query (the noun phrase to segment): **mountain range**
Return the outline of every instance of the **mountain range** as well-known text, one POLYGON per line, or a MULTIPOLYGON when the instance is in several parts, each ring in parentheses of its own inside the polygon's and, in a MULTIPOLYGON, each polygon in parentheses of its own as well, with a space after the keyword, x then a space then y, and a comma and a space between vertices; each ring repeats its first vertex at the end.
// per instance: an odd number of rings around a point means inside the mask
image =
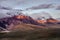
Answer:
POLYGON ((14 28, 14 26, 19 25, 19 24, 31 24, 31 25, 37 25, 37 26, 41 26, 41 27, 47 27, 46 25, 48 25, 48 24, 59 24, 60 23, 60 21, 57 20, 56 19, 50 18, 49 19, 41 20, 41 19, 38 19, 36 20, 31 17, 30 16, 22 15, 20 14, 20 15, 15 15, 11 17, 2 18, 2 19, 0 19, 0 22, 3 22, 3 24, 6 26, 7 25, 7 28, 9 29, 9 28, 14 28), (4 22, 6 22, 5 24, 4 22), (7 23, 7 24, 6 24, 7 23))

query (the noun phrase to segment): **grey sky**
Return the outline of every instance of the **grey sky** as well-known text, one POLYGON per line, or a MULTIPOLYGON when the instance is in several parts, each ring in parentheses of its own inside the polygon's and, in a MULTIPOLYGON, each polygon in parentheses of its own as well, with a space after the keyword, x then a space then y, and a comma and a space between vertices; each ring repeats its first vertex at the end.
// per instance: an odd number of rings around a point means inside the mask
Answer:
MULTIPOLYGON (((42 9, 40 9, 38 8, 40 11, 39 12, 41 12, 41 10, 43 11, 49 12, 54 18, 60 18, 59 14, 60 15, 60 10, 56 10, 56 6, 58 8, 58 6, 60 6, 60 0, 0 0, 0 4, 1 6, 8 7, 10 8, 11 7, 12 9, 22 9, 23 10, 27 9, 27 8, 31 8, 31 7, 38 7, 39 5, 42 5, 42 4, 54 4, 55 6, 52 8, 51 9, 47 8, 45 9, 45 7, 42 7, 42 9), (46 9, 47 9, 47 10, 46 9)), ((28 11, 28 14, 36 12, 34 10, 32 11, 27 10, 28 11)), ((37 12, 39 11, 36 8, 37 12)), ((26 13, 26 11, 23 12, 26 13)), ((60 8, 60 7, 59 8, 60 8)))
POLYGON ((60 0, 0 0, 0 5, 11 7, 13 8, 24 9, 34 6, 38 6, 37 5, 48 3, 46 4, 50 3, 59 4, 60 2, 60 0))

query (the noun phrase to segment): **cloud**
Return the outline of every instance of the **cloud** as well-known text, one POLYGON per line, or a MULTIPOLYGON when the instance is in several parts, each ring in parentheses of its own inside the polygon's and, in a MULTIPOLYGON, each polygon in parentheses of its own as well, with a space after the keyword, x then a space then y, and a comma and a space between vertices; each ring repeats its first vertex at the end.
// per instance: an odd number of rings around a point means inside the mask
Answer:
POLYGON ((8 7, 5 7, 0 5, 0 9, 9 10, 13 9, 12 8, 8 7))
POLYGON ((60 10, 60 5, 56 4, 39 4, 41 5, 31 7, 26 9, 27 10, 32 9, 30 10, 42 9, 49 9, 50 8, 56 10, 60 10))
POLYGON ((58 6, 57 6, 56 10, 60 10, 60 5, 58 6))
POLYGON ((44 17, 45 19, 53 17, 50 15, 50 13, 43 11, 42 12, 33 14, 30 14, 30 16, 34 19, 42 18, 41 19, 44 17))
POLYGON ((56 3, 56 4, 59 4, 60 2, 59 0, 0 0, 0 4, 4 6, 9 6, 10 7, 19 9, 20 8, 20 9, 25 9, 30 7, 32 7, 33 9, 39 9, 39 8, 42 9, 42 8, 48 8, 51 4, 48 3, 56 3), (36 7, 33 8, 32 6, 36 6, 36 7), (39 7, 37 7, 36 5, 39 5, 39 7), (42 5, 39 5, 39 4, 42 4, 42 5), (46 2, 47 4, 45 4, 46 2), (46 5, 46 6, 45 5, 46 5), (44 7, 43 7, 44 6, 44 7), (36 8, 37 7, 37 8, 36 8))
POLYGON ((34 9, 32 10, 38 9, 42 9, 53 8, 54 7, 53 4, 41 4, 41 5, 30 7, 32 8, 27 8, 27 10, 30 9, 34 9))
POLYGON ((5 1, 7 0, 0 0, 0 2, 5 1))
POLYGON ((9 10, 13 9, 12 8, 6 7, 1 7, 0 5, 0 9, 9 10))

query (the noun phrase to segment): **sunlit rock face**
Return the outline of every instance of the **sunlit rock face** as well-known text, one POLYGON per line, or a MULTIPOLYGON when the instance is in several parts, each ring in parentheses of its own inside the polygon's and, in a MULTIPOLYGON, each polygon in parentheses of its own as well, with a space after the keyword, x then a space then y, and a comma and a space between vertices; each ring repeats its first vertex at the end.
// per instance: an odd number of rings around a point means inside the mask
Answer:
POLYGON ((60 22, 60 21, 52 18, 51 18, 47 19, 47 21, 48 25, 50 23, 54 23, 55 24, 59 22, 60 22))
POLYGON ((37 22, 42 24, 46 23, 46 20, 37 20, 37 22))
POLYGON ((35 20, 29 16, 21 15, 16 16, 14 17, 24 23, 28 23, 38 25, 40 24, 35 20))

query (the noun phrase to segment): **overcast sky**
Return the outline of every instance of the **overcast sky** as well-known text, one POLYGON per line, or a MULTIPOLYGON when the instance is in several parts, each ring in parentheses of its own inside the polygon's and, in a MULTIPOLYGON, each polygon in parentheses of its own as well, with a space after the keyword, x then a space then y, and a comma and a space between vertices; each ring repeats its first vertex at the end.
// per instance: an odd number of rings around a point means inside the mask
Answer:
POLYGON ((50 3, 59 5, 60 4, 60 0, 0 0, 0 5, 11 7, 13 8, 24 9, 34 6, 37 6, 38 5, 47 3, 48 5, 50 3))
MULTIPOLYGON (((0 5, 5 7, 11 7, 12 9, 22 9, 22 10, 29 9, 25 11, 25 12, 27 11, 31 13, 33 13, 36 12, 36 10, 40 10, 39 12, 42 10, 43 11, 49 12, 54 18, 60 18, 59 14, 60 15, 60 0, 0 0, 0 5), (30 8, 31 10, 35 10, 35 11, 29 11, 30 8), (46 6, 45 5, 46 5, 46 6), (43 7, 44 6, 44 7, 43 7)), ((37 12, 38 12, 38 11, 37 12)))

